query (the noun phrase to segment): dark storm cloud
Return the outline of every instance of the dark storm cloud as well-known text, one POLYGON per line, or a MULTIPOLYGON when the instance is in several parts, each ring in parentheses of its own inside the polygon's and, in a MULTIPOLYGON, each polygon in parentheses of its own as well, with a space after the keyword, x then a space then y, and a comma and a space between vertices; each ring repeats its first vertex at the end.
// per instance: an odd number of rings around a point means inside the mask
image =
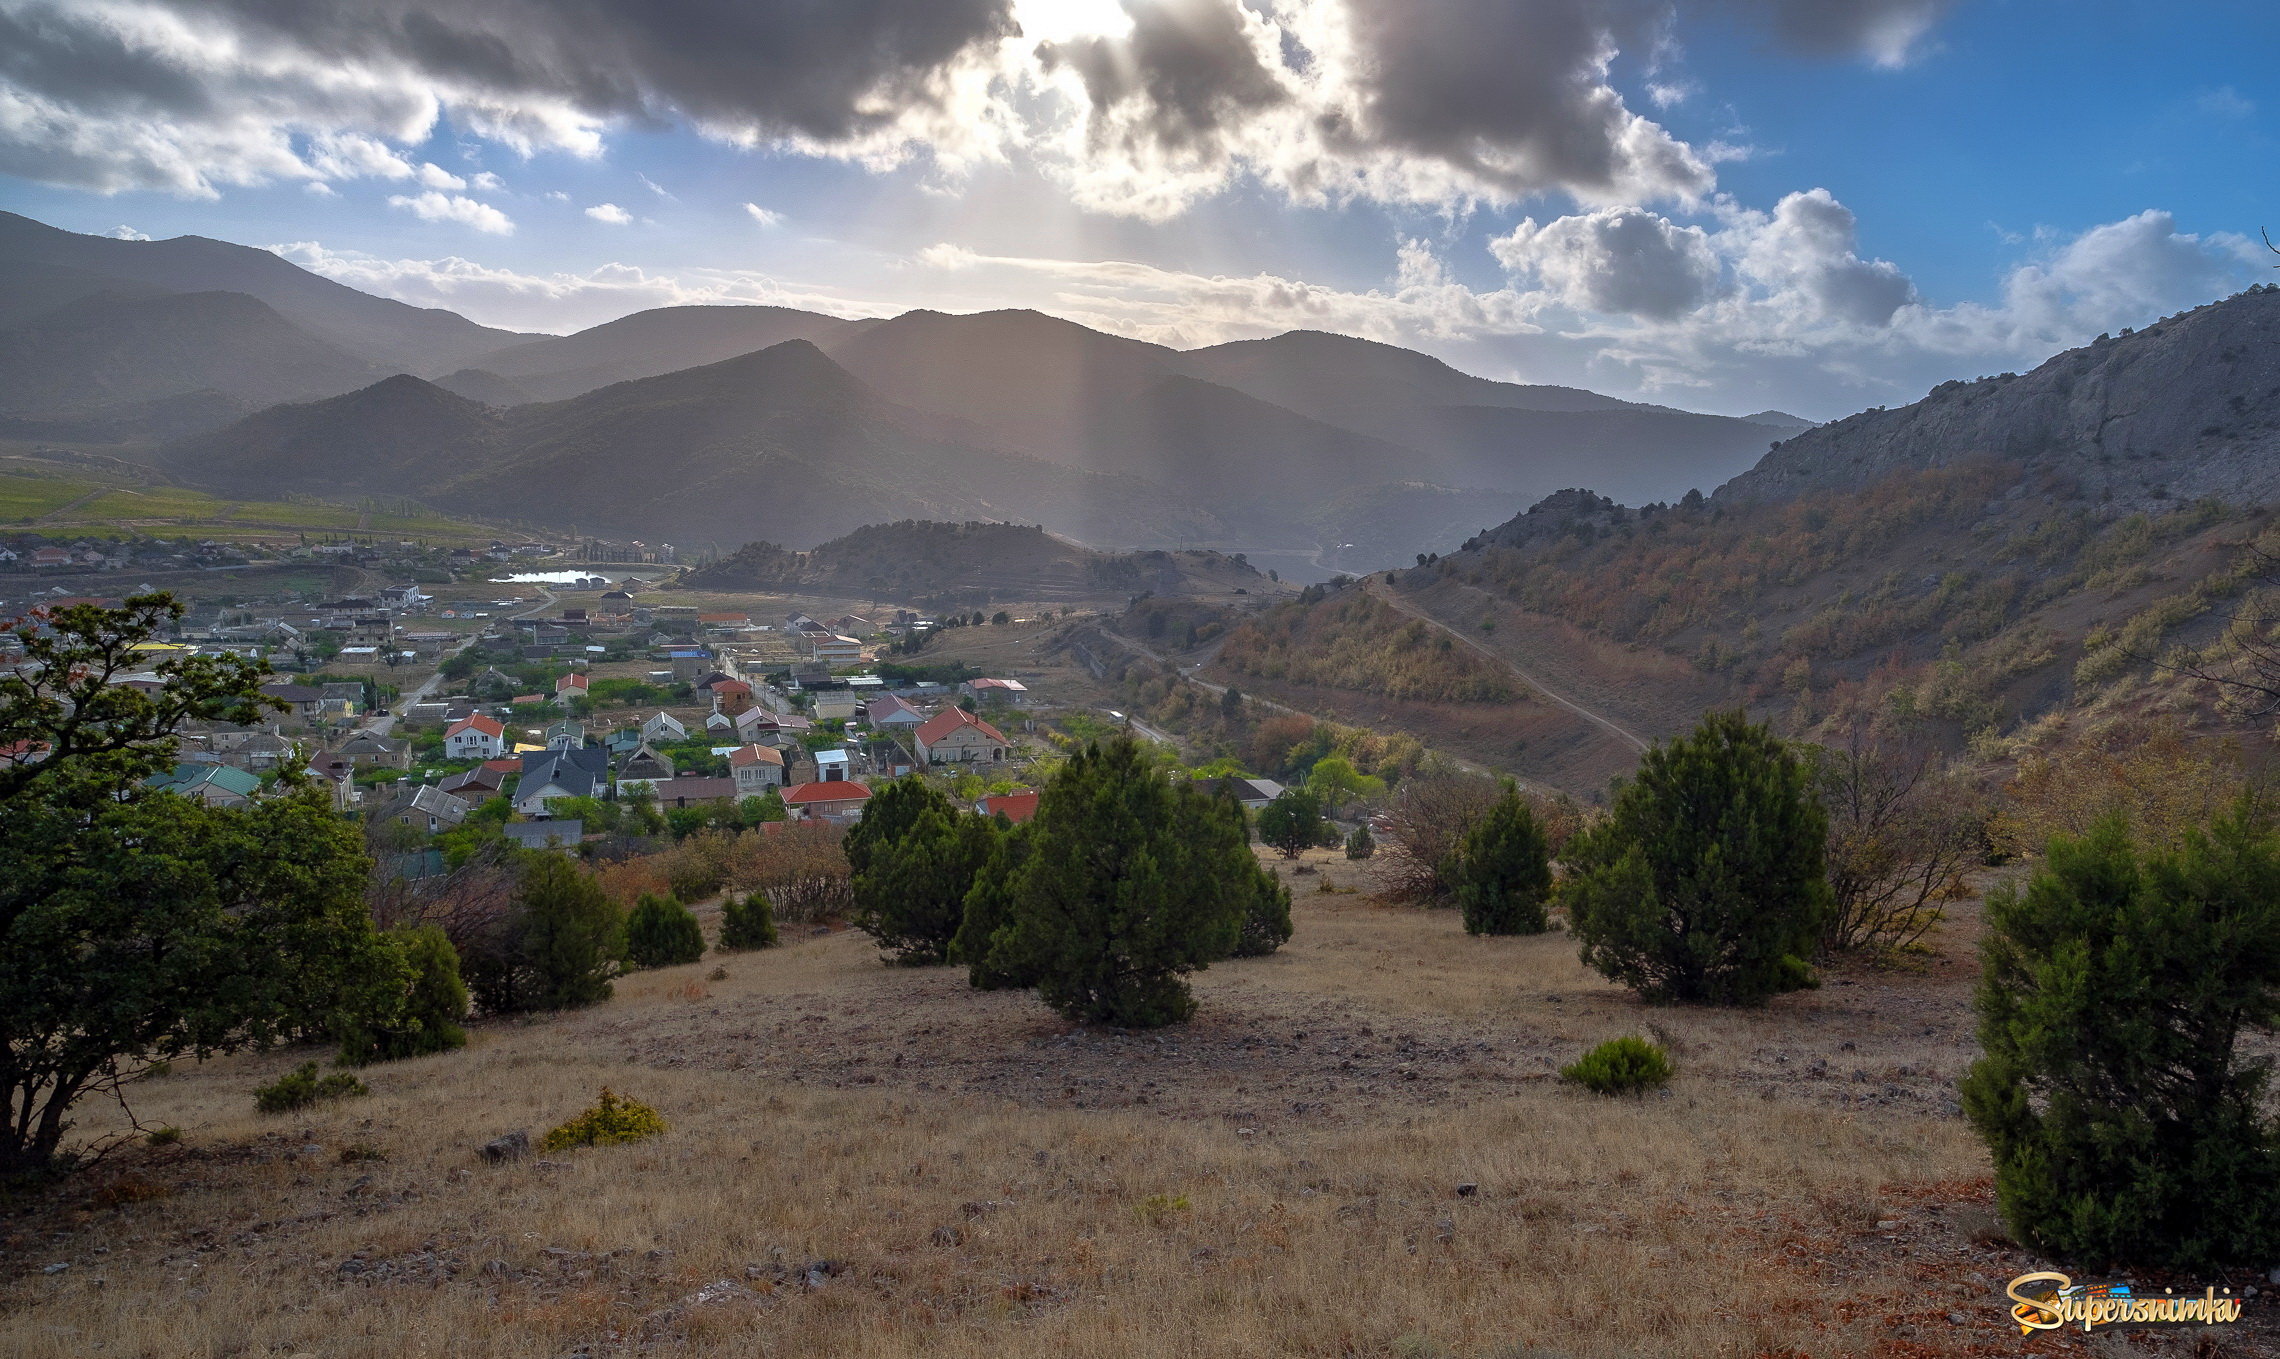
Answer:
POLYGON ((1130 36, 1116 39, 1097 37, 1039 45, 1038 56, 1048 71, 1065 64, 1080 75, 1093 108, 1096 140, 1107 140, 1115 113, 1136 107, 1141 111, 1135 130, 1169 151, 1189 151, 1213 145, 1225 128, 1249 113, 1288 102, 1292 95, 1246 38, 1244 17, 1235 0, 1147 0, 1126 5, 1134 24, 1130 36))

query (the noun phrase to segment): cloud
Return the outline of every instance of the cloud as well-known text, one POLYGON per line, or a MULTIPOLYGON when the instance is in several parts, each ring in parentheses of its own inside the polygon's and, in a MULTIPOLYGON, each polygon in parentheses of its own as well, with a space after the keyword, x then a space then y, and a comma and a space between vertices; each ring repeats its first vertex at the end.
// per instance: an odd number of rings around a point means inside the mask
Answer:
MULTIPOLYGON (((891 166, 924 152, 940 173, 1026 157, 1089 209, 1161 219, 1247 178, 1300 203, 1362 199, 1455 208, 1559 192, 1587 205, 1694 203, 1714 190, 1716 157, 1630 107, 1610 77, 1618 53, 1647 53, 1658 107, 1692 88, 1661 71, 1677 47, 1671 8, 1656 0, 1128 0, 1116 11, 1014 0, 316 0, 0 0, 0 172, 105 192, 144 188, 208 198, 233 185, 371 177, 414 180, 439 193, 465 188, 403 155, 442 127, 518 151, 597 156, 613 130, 681 125, 730 144, 891 166), (1016 21, 1023 12, 1060 21, 1026 38, 1016 21)), ((1726 0, 1689 11, 1689 20, 1760 25, 1797 52, 1898 63, 1918 50, 1947 0, 1726 0)))
POLYGON ((361 290, 422 306, 451 308, 491 324, 516 329, 562 331, 580 328, 650 307, 728 303, 760 303, 849 316, 888 314, 889 309, 828 290, 798 287, 754 271, 693 270, 662 274, 624 263, 611 263, 586 272, 525 273, 452 256, 436 259, 388 259, 360 252, 332 250, 317 242, 295 242, 268 247, 297 265, 361 290))
POLYGON ((2195 99, 2195 105, 2200 112, 2211 117, 2226 120, 2237 120, 2251 116, 2256 110, 2256 104, 2242 95, 2232 87, 2228 85, 2204 92, 2195 99))
POLYGON ((487 192, 498 192, 504 189, 504 183, 499 175, 484 170, 472 176, 470 182, 475 189, 487 192))
POLYGON ((1638 208, 1608 208, 1539 225, 1532 218, 1523 220, 1513 232, 1490 243, 1491 254, 1513 274, 1534 276, 1561 304, 1580 311, 1669 319, 1696 309, 1722 289, 1722 265, 1707 233, 1697 226, 1681 226, 1638 208))
POLYGON ((781 212, 764 208, 747 201, 743 206, 745 212, 763 228, 773 228, 781 225, 785 219, 781 212))
POLYGON ((422 163, 415 172, 418 182, 424 187, 442 190, 463 190, 469 185, 466 180, 431 163, 422 163))
POLYGON ((672 201, 676 201, 675 196, 654 181, 644 173, 637 171, 635 176, 639 182, 657 196, 672 201))
POLYGON ((111 238, 129 241, 148 241, 152 239, 148 234, 126 225, 118 225, 105 234, 111 238))
POLYGON ((430 190, 416 196, 394 195, 387 199, 389 206, 407 210, 425 221, 458 223, 486 233, 505 235, 514 233, 514 223, 500 210, 467 197, 430 190))
POLYGON ((633 219, 630 213, 616 204, 606 202, 589 207, 584 210, 586 216, 597 221, 612 225, 628 225, 633 219))

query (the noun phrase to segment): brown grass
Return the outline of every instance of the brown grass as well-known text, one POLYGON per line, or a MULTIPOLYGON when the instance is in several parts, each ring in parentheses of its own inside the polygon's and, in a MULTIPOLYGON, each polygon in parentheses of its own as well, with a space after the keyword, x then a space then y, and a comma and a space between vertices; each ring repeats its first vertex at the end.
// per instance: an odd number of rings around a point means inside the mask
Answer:
MULTIPOLYGON (((538 1022, 483 1024, 467 1051, 367 1069, 371 1096, 275 1119, 254 1114, 249 1091, 307 1054, 225 1059, 134 1087, 137 1115, 185 1129, 180 1147, 141 1149, 12 1220, 0 1265, 0 1351, 15 1356, 528 1357, 605 1354, 963 1356, 1962 1354, 1969 1348, 1882 1349, 1895 1329, 1998 1345, 1996 1289, 1917 1265, 1965 1259, 2004 1279, 2019 1270, 1941 1215, 1985 1201, 1983 1155, 1944 1104, 1959 1046, 1961 980, 1944 972, 1864 979, 1750 1013, 1642 1009, 1577 966, 1566 938, 1471 940, 1450 914, 1388 909, 1315 882, 1358 883, 1342 858, 1312 854, 1296 885, 1298 937, 1276 957, 1219 965, 1196 979, 1203 1010, 1194 1024, 1152 1036, 1070 1030, 1025 994, 974 994, 955 973, 881 967, 861 936, 787 931, 787 947, 633 976, 606 1006, 538 1022), (554 1126, 607 1086, 656 1106, 673 1126, 652 1141, 487 1166, 474 1149, 506 1131, 554 1126), (1669 1098, 1609 1101, 1562 1087, 1547 1072, 1586 1042, 1657 1030, 1680 1056, 1669 1098)), ((88 1109, 85 1133, 103 1132, 112 1111, 88 1109)))

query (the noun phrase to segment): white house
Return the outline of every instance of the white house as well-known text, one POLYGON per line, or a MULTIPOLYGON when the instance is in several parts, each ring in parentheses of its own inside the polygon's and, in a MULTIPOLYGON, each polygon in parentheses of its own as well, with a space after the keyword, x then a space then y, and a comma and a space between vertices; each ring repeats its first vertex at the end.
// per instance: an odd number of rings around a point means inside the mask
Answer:
POLYGON ((996 763, 1005 761, 1012 743, 997 729, 964 709, 951 706, 925 722, 913 734, 921 763, 936 765, 959 763, 996 763))
POLYGON ((782 788, 786 780, 784 752, 757 744, 743 746, 732 752, 728 758, 731 774, 739 796, 763 795, 769 790, 782 788))
POLYGON ((479 714, 463 718, 447 729, 444 739, 446 757, 453 760, 496 758, 506 753, 505 729, 500 722, 490 717, 479 714))
POLYGON ((688 733, 684 725, 668 713, 659 711, 642 724, 641 734, 645 742, 658 743, 670 743, 686 740, 688 733))

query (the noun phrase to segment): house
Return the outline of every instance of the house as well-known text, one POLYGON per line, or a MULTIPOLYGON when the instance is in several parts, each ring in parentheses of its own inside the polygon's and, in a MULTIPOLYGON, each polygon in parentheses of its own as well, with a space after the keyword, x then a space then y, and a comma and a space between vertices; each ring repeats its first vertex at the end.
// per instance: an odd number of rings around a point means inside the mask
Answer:
POLYGON ((501 826, 502 834, 520 848, 573 851, 583 838, 582 820, 574 819, 555 821, 511 822, 501 826))
POLYGON ((763 795, 770 790, 783 788, 785 781, 785 760, 783 752, 768 746, 753 744, 740 747, 728 756, 731 775, 739 796, 763 795))
POLYGON ((608 791, 609 766, 607 752, 598 746, 574 750, 550 749, 525 754, 513 804, 515 811, 529 818, 551 817, 550 803, 563 798, 598 798, 608 791))
POLYGON ((585 744, 585 727, 583 722, 574 718, 565 718, 547 726, 543 732, 542 739, 545 746, 559 748, 577 748, 585 744))
POLYGON ((976 803, 976 811, 985 816, 1003 816, 1009 823, 1020 824, 1034 818, 1041 794, 1035 789, 1026 789, 1004 794, 996 794, 984 797, 976 803))
POLYGON ((328 698, 323 688, 293 684, 288 682, 277 682, 260 686, 263 697, 284 702, 292 718, 301 721, 313 721, 323 719, 328 698))
POLYGON ((303 771, 327 796, 335 813, 345 813, 353 810, 362 800, 362 792, 354 781, 352 768, 345 762, 331 756, 321 756, 303 771))
POLYGON ((30 566, 37 568, 62 567, 70 564, 71 556, 68 550, 60 547, 44 546, 33 550, 28 559, 30 566))
POLYGON ((217 744, 217 762, 248 770, 257 771, 276 768, 299 759, 299 745, 273 732, 255 731, 229 742, 225 751, 217 744))
POLYGON ((386 807, 376 812, 376 819, 410 825, 426 834, 436 834, 460 825, 471 809, 470 805, 457 796, 443 791, 436 785, 421 784, 395 799, 386 807))
POLYGON ((674 778, 675 764, 644 741, 618 763, 617 776, 621 790, 634 785, 649 785, 674 778))
POLYGON ((804 634, 802 639, 809 656, 816 661, 828 665, 850 665, 862 661, 861 643, 857 639, 826 632, 804 634))
POLYGON ((679 777, 658 782, 650 786, 660 809, 685 808, 699 803, 735 800, 739 793, 734 779, 711 777, 679 777))
POLYGON ((361 682, 330 682, 317 686, 322 696, 322 714, 329 719, 345 719, 355 716, 363 710, 365 701, 365 687, 361 682))
POLYGON ((1270 779, 1229 776, 1209 781, 1201 790, 1213 795, 1226 795, 1234 797, 1247 811, 1259 811, 1287 791, 1282 785, 1270 779))
POLYGON ((581 672, 571 672, 558 678, 554 686, 556 698, 564 701, 573 696, 583 696, 589 694, 590 686, 588 676, 581 672))
POLYGON ((1000 678, 977 678, 962 683, 958 686, 960 694, 983 706, 1001 705, 1024 706, 1028 703, 1028 690, 1020 681, 1000 678))
POLYGON ((332 753, 348 762, 352 768, 373 768, 377 767, 408 768, 410 761, 409 743, 393 740, 368 730, 360 730, 336 747, 332 753))
POLYGON ((688 734, 685 726, 669 714, 660 710, 641 725, 640 732, 644 742, 667 743, 685 740, 688 734))
POLYGON ((855 694, 844 691, 817 692, 812 701, 814 716, 819 720, 846 720, 855 717, 862 709, 862 702, 855 694))
POLYGON ((184 763, 178 765, 169 773, 152 776, 144 781, 148 787, 199 800, 213 807, 243 807, 249 805, 262 788, 261 780, 250 772, 221 765, 184 763))
POLYGON ((802 819, 821 820, 844 824, 859 817, 872 792, 858 781, 804 782, 784 792, 783 800, 794 816, 802 819))
POLYGON ((913 735, 921 763, 933 765, 964 763, 999 763, 1005 761, 1012 743, 994 727, 963 708, 950 707, 921 724, 913 735))
POLYGON ((864 710, 864 717, 870 726, 881 732, 895 732, 913 730, 925 721, 925 715, 902 699, 889 695, 870 699, 864 710))
POLYGON ((723 679, 711 684, 710 689, 714 713, 732 717, 753 706, 753 692, 750 685, 740 680, 723 679))
POLYGON ((502 723, 491 717, 478 714, 466 717, 447 728, 444 739, 446 759, 490 759, 506 753, 505 730, 502 723))
POLYGON ((441 791, 463 799, 479 803, 497 794, 503 786, 506 774, 487 765, 449 776, 438 785, 441 791))
POLYGON ((813 751, 813 759, 816 770, 816 781, 821 782, 841 781, 847 779, 851 771, 851 754, 847 749, 831 748, 813 751))

